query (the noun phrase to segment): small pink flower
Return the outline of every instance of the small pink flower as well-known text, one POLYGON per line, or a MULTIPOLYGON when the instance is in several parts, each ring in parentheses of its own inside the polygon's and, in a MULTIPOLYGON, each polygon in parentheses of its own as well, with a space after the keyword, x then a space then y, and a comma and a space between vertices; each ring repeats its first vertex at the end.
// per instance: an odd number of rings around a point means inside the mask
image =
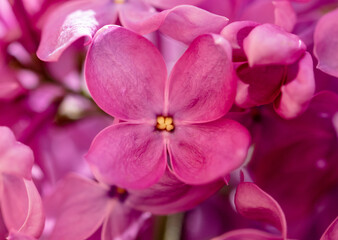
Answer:
POLYGON ((96 103, 109 114, 126 122, 113 125, 105 129, 96 136, 88 152, 87 159, 97 177, 110 184, 115 184, 125 188, 145 188, 157 182, 163 174, 168 164, 173 173, 182 181, 189 184, 203 184, 224 176, 241 165, 244 160, 250 140, 249 132, 238 123, 221 117, 227 113, 233 103, 236 83, 232 74, 231 51, 228 42, 218 35, 203 35, 195 39, 173 68, 169 78, 163 58, 155 46, 144 38, 126 29, 115 26, 106 26, 97 33, 89 50, 86 61, 85 72, 88 87, 96 103), (171 156, 167 160, 167 153, 171 156))

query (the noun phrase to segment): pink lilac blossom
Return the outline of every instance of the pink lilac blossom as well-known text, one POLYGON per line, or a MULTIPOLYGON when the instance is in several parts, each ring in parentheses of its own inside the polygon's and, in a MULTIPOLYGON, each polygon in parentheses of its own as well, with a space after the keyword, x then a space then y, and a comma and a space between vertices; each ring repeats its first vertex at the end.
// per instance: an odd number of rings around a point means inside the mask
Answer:
POLYGON ((107 128, 97 135, 92 144, 86 157, 98 179, 127 188, 145 188, 155 183, 164 174, 168 160, 173 173, 184 182, 190 184, 203 184, 224 176, 239 166, 244 160, 250 139, 246 129, 232 120, 219 118, 228 112, 233 101, 235 84, 232 74, 232 69, 230 47, 226 40, 216 35, 204 35, 195 39, 173 68, 169 78, 166 75, 166 66, 159 52, 148 40, 125 29, 115 26, 106 26, 97 33, 89 50, 86 61, 86 76, 87 84, 93 98, 99 106, 112 116, 125 121, 107 128), (170 156, 167 161, 167 150, 170 156))
POLYGON ((195 239, 256 240, 338 240, 338 177, 338 99, 337 42, 338 0, 37 0, 0 0, 0 239, 23 240, 106 240, 195 239))

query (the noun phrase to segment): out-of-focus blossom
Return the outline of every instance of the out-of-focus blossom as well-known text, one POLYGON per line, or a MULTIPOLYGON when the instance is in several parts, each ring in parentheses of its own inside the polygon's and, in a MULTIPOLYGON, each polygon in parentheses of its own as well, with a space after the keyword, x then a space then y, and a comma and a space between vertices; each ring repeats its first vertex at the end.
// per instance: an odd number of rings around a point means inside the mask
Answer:
POLYGON ((318 60, 317 68, 333 76, 338 77, 338 58, 337 54, 333 54, 334 52, 338 52, 338 8, 324 15, 318 22, 314 34, 314 53, 318 60))
POLYGON ((326 230, 322 236, 320 240, 333 240, 338 238, 338 216, 330 225, 326 230))
MULTIPOLYGON (((151 4, 161 8, 165 8, 184 3, 186 1, 177 1, 169 3, 169 1, 117 0, 113 1, 109 0, 102 0, 96 1, 86 0, 78 1, 66 2, 50 14, 44 24, 41 41, 37 54, 39 58, 45 61, 56 61, 68 46, 81 37, 86 37, 88 45, 92 40, 92 38, 98 29, 107 24, 115 24, 118 18, 123 26, 132 30, 140 34, 146 34, 158 30, 174 38, 187 43, 191 42, 197 36, 204 33, 219 33, 223 27, 227 24, 227 18, 212 14, 206 11, 193 6, 186 5, 182 6, 177 6, 171 9, 157 12, 151 4)), ((188 4, 197 1, 187 1, 188 4)))
POLYGON ((137 235, 139 230, 147 219, 152 215, 148 212, 141 212, 134 209, 140 209, 144 211, 150 211, 155 213, 166 214, 185 210, 193 207, 208 197, 216 191, 223 185, 222 181, 215 182, 204 186, 189 186, 178 181, 168 170, 165 175, 159 182, 149 189, 143 190, 135 190, 131 191, 112 186, 110 187, 101 182, 97 182, 75 175, 67 176, 57 188, 53 194, 45 198, 45 204, 47 215, 47 222, 53 226, 48 239, 72 239, 76 240, 85 239, 91 235, 103 224, 101 232, 101 239, 134 239, 137 235))
POLYGON ((309 53, 305 52, 305 45, 297 36, 287 32, 277 26, 269 24, 260 25, 255 22, 244 21, 230 24, 222 30, 222 36, 229 40, 234 51, 234 61, 239 62, 236 70, 238 78, 238 86, 236 98, 236 104, 241 107, 246 108, 262 105, 274 102, 274 106, 278 114, 285 118, 292 118, 297 116, 305 110, 315 90, 315 84, 312 59, 309 53))
POLYGON ((44 223, 44 215, 40 196, 31 178, 31 171, 34 159, 33 158, 33 154, 30 148, 17 141, 16 140, 13 133, 6 127, 0 127, 0 159, 1 189, 0 198, 1 212, 6 228, 10 230, 14 230, 33 237, 39 237, 42 231, 44 223))
POLYGON ((86 61, 86 78, 89 89, 95 102, 105 111, 111 115, 126 122, 114 125, 103 130, 94 140, 88 153, 87 158, 98 179, 103 179, 108 183, 127 188, 145 188, 155 183, 163 174, 167 166, 167 150, 169 154, 169 166, 179 179, 188 184, 203 184, 224 176, 242 163, 245 158, 250 139, 247 130, 236 122, 221 117, 226 114, 233 102, 236 82, 233 78, 230 47, 226 40, 217 35, 204 35, 197 38, 177 62, 168 78, 165 64, 162 57, 154 45, 144 38, 126 29, 115 26, 106 26, 97 33, 89 50, 86 61))

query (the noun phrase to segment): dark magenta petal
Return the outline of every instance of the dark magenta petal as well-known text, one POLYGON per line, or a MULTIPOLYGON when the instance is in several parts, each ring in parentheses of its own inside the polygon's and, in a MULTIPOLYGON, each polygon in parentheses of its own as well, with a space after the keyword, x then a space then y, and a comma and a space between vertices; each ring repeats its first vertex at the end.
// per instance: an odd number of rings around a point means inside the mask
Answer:
POLYGON ((7 228, 8 229, 14 230, 27 235, 38 238, 41 235, 44 225, 45 218, 41 199, 40 195, 34 184, 32 180, 27 180, 13 176, 2 174, 2 190, 0 195, 1 197, 1 210, 4 221, 7 228))
POLYGON ((120 240, 136 239, 139 232, 147 221, 151 218, 151 214, 148 212, 142 212, 138 211, 116 201, 113 207, 108 216, 104 221, 102 230, 101 235, 101 239, 103 240, 122 239, 120 240))
POLYGON ((136 32, 143 35, 154 31, 159 30, 166 35, 177 40, 188 44, 199 35, 207 33, 219 33, 225 27, 228 22, 227 18, 222 16, 216 15, 196 7, 187 5, 178 6, 161 12, 156 12, 154 8, 142 2, 133 2, 122 5, 120 11, 120 18, 123 26, 136 32))
POLYGON ((13 133, 9 128, 5 127, 0 127, 0 173, 4 173, 12 175, 15 175, 19 177, 23 177, 27 179, 31 179, 31 170, 34 162, 34 158, 32 150, 27 146, 19 142, 17 142, 13 133))
POLYGON ((325 231, 320 239, 321 240, 333 240, 338 239, 338 216, 330 225, 325 231))
POLYGON ((94 100, 104 111, 113 116, 123 120, 136 120, 147 119, 155 120, 157 114, 162 114, 164 98, 164 86, 167 75, 166 68, 163 58, 158 50, 149 40, 126 29, 116 26, 109 25, 99 30, 95 36, 92 44, 88 52, 85 67, 85 74, 88 88, 94 100))
POLYGON ((229 44, 225 39, 218 35, 203 35, 194 40, 187 50, 175 65, 170 75, 168 91, 169 96, 168 107, 168 115, 173 116, 174 122, 178 120, 188 122, 205 122, 217 119, 225 115, 230 108, 234 100, 236 83, 233 75, 231 57, 231 49, 229 44))
POLYGON ((277 65, 267 66, 255 66, 251 67, 246 63, 239 66, 236 71, 237 72, 238 82, 236 100, 236 104, 241 107, 246 108, 267 104, 273 102, 280 93, 280 89, 282 85, 285 80, 287 70, 286 66, 277 65))
POLYGON ((338 54, 331 54, 338 52, 338 43, 337 45, 338 37, 338 23, 337 19, 338 13, 338 9, 335 10, 325 15, 319 20, 315 29, 314 36, 314 53, 318 60, 317 68, 333 76, 338 77, 338 54))
POLYGON ((293 65, 289 67, 288 74, 286 82, 281 88, 281 95, 277 102, 276 101, 274 106, 277 113, 281 116, 285 118, 291 118, 295 117, 299 115, 305 111, 315 91, 315 81, 313 69, 313 62, 310 54, 307 51, 304 56, 300 59, 299 63, 293 65))
POLYGON ((244 40, 243 46, 250 66, 258 65, 271 64, 281 64, 285 65, 293 63, 301 57, 304 52, 306 48, 305 44, 302 42, 298 36, 287 32, 280 27, 270 24, 264 24, 254 28, 244 40))
POLYGON ((184 182, 190 184, 202 184, 210 182, 216 179, 224 177, 243 163, 246 156, 250 141, 250 136, 246 128, 234 121, 223 118, 215 121, 201 124, 178 125, 169 137, 168 147, 171 159, 172 168, 177 177, 184 182))
POLYGON ((237 229, 239 230, 234 230, 226 233, 220 236, 214 238, 211 240, 285 240, 284 238, 267 233, 264 232, 259 230, 253 229, 237 229))
POLYGON ((94 173, 98 179, 107 184, 113 185, 117 185, 124 188, 146 188, 158 181, 165 171, 166 165, 166 158, 165 143, 161 132, 155 130, 155 125, 119 123, 105 129, 98 134, 93 141, 86 158, 90 164, 94 173))
POLYGON ((91 235, 99 228, 102 223, 104 218, 109 214, 110 207, 109 203, 110 199, 107 194, 107 188, 94 181, 75 175, 69 175, 62 180, 51 195, 45 197, 44 204, 46 211, 47 222, 49 222, 53 228, 52 229, 48 239, 53 240, 80 240, 88 238, 91 235))
POLYGON ((235 202, 236 208, 239 213, 245 217, 273 225, 275 227, 282 233, 283 238, 286 238, 287 233, 287 229, 285 216, 283 211, 277 202, 269 195, 258 187, 255 183, 243 182, 238 185, 236 192, 235 198, 235 202))
POLYGON ((41 41, 36 55, 42 60, 47 61, 56 61, 67 47, 81 37, 87 37, 89 42, 91 41, 92 37, 99 28, 106 24, 111 24, 115 22, 117 17, 117 11, 113 4, 108 1, 99 0, 99 1, 86 0, 84 1, 72 1, 66 2, 60 6, 48 15, 43 27, 41 41))
POLYGON ((213 194, 223 186, 224 186, 224 182, 220 180, 204 185, 197 185, 195 186, 186 184, 177 179, 168 169, 159 182, 149 188, 142 190, 133 190, 129 191, 130 195, 128 196, 126 204, 134 208, 144 211, 149 211, 155 214, 170 214, 191 209, 201 202, 205 200, 213 194))

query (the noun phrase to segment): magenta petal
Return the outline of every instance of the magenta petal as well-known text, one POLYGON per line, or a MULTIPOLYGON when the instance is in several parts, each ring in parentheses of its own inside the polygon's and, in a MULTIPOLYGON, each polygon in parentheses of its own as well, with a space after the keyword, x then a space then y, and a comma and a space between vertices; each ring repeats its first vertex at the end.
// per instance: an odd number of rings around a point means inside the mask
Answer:
POLYGON ((126 202, 126 204, 134 208, 144 211, 149 211, 155 214, 170 214, 191 209, 208 198, 223 186, 224 186, 224 182, 221 180, 204 185, 188 185, 180 181, 168 170, 167 170, 159 182, 149 188, 142 190, 131 190, 126 202))
POLYGON ((160 53, 152 43, 143 37, 136 34, 124 28, 113 26, 106 26, 98 31, 88 52, 85 67, 85 72, 88 88, 95 102, 105 111, 109 114, 123 120, 156 119, 156 114, 161 114, 163 110, 164 94, 164 87, 167 73, 164 61, 160 53))
POLYGON ((176 126, 175 131, 170 136, 168 145, 171 161, 173 171, 179 179, 188 184, 200 184, 207 183, 216 179, 224 177, 233 170, 239 167, 244 161, 250 141, 250 136, 246 128, 234 121, 223 118, 209 123, 185 125, 176 126))
POLYGON ((152 32, 159 29, 162 33, 187 44, 191 42, 193 39, 202 34, 209 33, 219 33, 224 27, 228 23, 228 19, 224 17, 210 13, 202 9, 192 6, 184 5, 160 12, 156 12, 152 7, 143 3, 134 2, 129 4, 126 4, 121 8, 120 13, 121 22, 123 26, 140 34, 144 34, 152 32))
POLYGON ((179 5, 196 5, 206 0, 147 0, 148 3, 158 8, 165 9, 172 8, 179 5))
POLYGON ((53 194, 44 199, 47 221, 54 226, 48 238, 50 240, 80 240, 85 239, 95 232, 99 228, 102 223, 104 218, 108 215, 110 207, 109 203, 110 199, 107 194, 108 189, 100 185, 96 182, 74 175, 69 175, 60 182, 53 194))
POLYGON ((8 229, 17 231, 23 234, 26 234, 30 236, 37 237, 41 235, 44 225, 44 215, 41 198, 33 182, 16 177, 8 175, 2 175, 3 182, 3 188, 1 194, 1 209, 5 224, 8 229))
POLYGON ((136 124, 120 123, 106 128, 97 135, 93 141, 86 158, 91 165, 94 172, 97 178, 106 183, 112 185, 117 185, 124 188, 146 188, 158 181, 165 171, 166 165, 166 156, 164 140, 161 133, 155 130, 154 125, 140 124, 136 124))
POLYGON ((285 31, 281 28, 277 26, 270 24, 264 24, 254 28, 244 40, 243 46, 250 66, 258 65, 271 64, 284 64, 284 65, 293 63, 301 57, 304 52, 306 48, 305 44, 301 41, 299 37, 293 34, 289 33, 285 31))
POLYGON ((25 234, 23 234, 16 232, 11 232, 8 237, 8 238, 5 239, 10 240, 36 240, 36 238, 34 238, 25 234))
POLYGON ((275 7, 274 13, 275 17, 275 24, 282 27, 283 28, 287 31, 290 32, 292 31, 295 25, 297 20, 297 16, 290 2, 291 1, 273 1, 273 4, 275 7))
POLYGON ((228 42, 220 36, 216 35, 203 35, 194 40, 194 41, 183 55, 178 61, 172 70, 169 81, 169 93, 168 114, 173 116, 174 120, 193 122, 203 122, 215 120, 225 115, 230 108, 234 100, 236 82, 233 76, 231 57, 231 49, 228 42))
POLYGON ((68 46, 81 37, 87 37, 90 43, 92 37, 96 31, 100 27, 106 24, 111 24, 115 22, 117 17, 117 11, 112 3, 108 1, 98 1, 87 0, 83 1, 72 1, 66 2, 51 13, 48 17, 43 27, 41 41, 36 55, 42 60, 47 61, 57 61, 61 54, 68 46))
POLYGON ((260 240, 285 240, 284 238, 273 235, 259 230, 253 229, 238 229, 240 230, 236 230, 228 232, 222 235, 212 239, 213 240, 260 240))
POLYGON ((338 52, 338 43, 337 45, 338 37, 338 23, 337 19, 338 13, 338 9, 337 9, 325 15, 318 21, 314 34, 314 53, 318 60, 318 64, 317 68, 333 76, 338 77, 338 54, 332 54, 338 52))
POLYGON ((288 76, 287 82, 282 86, 281 91, 281 97, 275 105, 276 112, 281 116, 285 118, 292 118, 297 116, 305 111, 315 91, 315 81, 313 69, 313 62, 310 54, 307 51, 306 53, 299 62, 296 66, 290 66, 290 70, 288 76), (291 73, 292 70, 297 71, 295 74, 291 73))
POLYGON ((19 177, 23 177, 27 179, 31 179, 31 170, 33 165, 34 159, 33 153, 31 149, 27 146, 19 142, 17 142, 14 135, 10 129, 6 127, 0 127, 0 172, 18 176, 19 177))
POLYGON ((146 221, 150 219, 151 215, 149 212, 141 212, 130 208, 116 201, 116 205, 115 205, 105 221, 104 222, 101 234, 101 239, 104 240, 120 239, 123 240, 136 239, 138 232, 142 228, 146 221))
POLYGON ((258 187, 255 183, 243 182, 238 185, 235 197, 235 202, 236 208, 239 213, 245 217, 259 221, 271 224, 279 230, 281 231, 283 238, 286 238, 287 233, 287 229, 285 216, 283 211, 277 202, 269 195, 258 187))
POLYGON ((333 240, 338 239, 338 216, 330 225, 325 231, 320 239, 321 240, 333 240))

